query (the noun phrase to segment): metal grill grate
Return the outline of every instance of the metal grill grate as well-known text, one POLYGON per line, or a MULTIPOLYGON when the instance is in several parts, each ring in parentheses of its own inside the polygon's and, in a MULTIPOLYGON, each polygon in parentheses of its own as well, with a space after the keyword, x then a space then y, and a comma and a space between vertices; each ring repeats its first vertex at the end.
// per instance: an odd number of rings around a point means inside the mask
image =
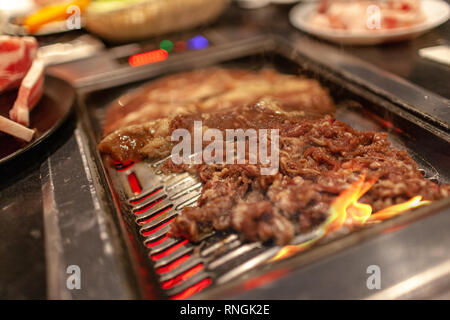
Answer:
MULTIPOLYGON (((200 243, 194 244, 185 239, 172 238, 167 235, 171 223, 183 208, 195 204, 201 193, 202 183, 188 173, 179 173, 163 174, 159 167, 166 159, 153 163, 143 162, 139 163, 117 164, 115 170, 110 173, 117 177, 115 188, 124 192, 127 198, 126 202, 128 210, 127 214, 132 215, 142 237, 142 244, 148 249, 148 256, 152 261, 161 287, 171 299, 184 299, 204 289, 214 283, 218 284, 226 282, 264 262, 276 254, 280 247, 264 245, 260 242, 250 243, 242 243, 237 234, 226 232, 212 232, 204 236, 200 243)), ((313 237, 314 233, 296 237, 294 243, 300 243, 313 237)))
MULTIPOLYGON (((153 163, 146 162, 122 164, 117 164, 112 173, 116 176, 119 184, 114 187, 124 191, 126 197, 127 213, 133 217, 142 239, 142 245, 147 248, 149 258, 153 263, 161 287, 171 299, 185 299, 213 284, 219 284, 224 283, 267 261, 277 253, 280 247, 259 242, 249 243, 242 243, 237 234, 226 232, 212 232, 204 236, 200 243, 194 244, 185 239, 173 238, 167 235, 171 224, 175 218, 185 206, 195 205, 201 193, 202 184, 193 176, 187 173, 177 173, 163 174, 160 167, 167 158, 153 163)), ((299 244, 315 237, 317 230, 309 233, 296 236, 292 244, 299 244)), ((432 180, 436 179, 436 173, 431 170, 420 169, 423 174, 432 180)))
MULTIPOLYGON (((84 99, 89 126, 93 128, 92 137, 95 146, 101 136, 102 120, 106 107, 121 94, 142 84, 133 81, 153 78, 168 73, 184 70, 185 66, 200 67, 220 63, 221 66, 257 69, 268 66, 284 73, 300 69, 306 75, 317 79, 330 90, 338 106, 335 117, 359 130, 392 132, 391 141, 394 147, 407 150, 422 169, 423 175, 436 183, 450 181, 444 163, 448 156, 441 151, 448 147, 448 136, 442 131, 423 121, 428 118, 416 109, 411 115, 399 98, 407 93, 412 97, 421 97, 423 92, 415 88, 407 88, 384 75, 379 75, 352 60, 331 59, 332 65, 323 65, 311 58, 307 47, 293 47, 291 43, 278 39, 268 42, 264 38, 253 42, 247 40, 238 46, 234 43, 230 44, 231 51, 221 49, 190 60, 176 61, 165 69, 147 69, 140 73, 125 73, 113 81, 105 80, 102 86, 109 89, 100 90, 95 85, 84 99), (378 88, 360 77, 354 70, 371 75, 380 82, 395 83, 391 91, 381 94, 378 88), (122 87, 116 87, 117 83, 128 84, 122 87)), ((161 286, 171 299, 182 299, 190 297, 200 290, 210 290, 214 295, 213 287, 227 282, 260 265, 276 254, 280 247, 259 243, 243 243, 236 234, 218 232, 210 234, 199 243, 194 244, 182 239, 174 239, 167 236, 167 231, 172 221, 183 207, 195 204, 201 189, 199 182, 187 174, 163 175, 159 168, 164 160, 154 163, 118 164, 116 168, 111 167, 104 160, 103 165, 115 204, 115 209, 121 209, 120 218, 125 226, 124 238, 133 238, 129 244, 132 248, 131 259, 139 267, 148 268, 147 262, 151 262, 161 286), (143 251, 148 256, 148 260, 140 258, 143 251)), ((444 109, 435 99, 417 102, 439 111, 444 109)), ((314 237, 314 233, 296 236, 292 244, 297 244, 314 237)), ((149 280, 153 289, 153 279, 148 279, 146 274, 141 277, 144 289, 149 280)), ((355 235, 346 245, 357 243, 360 239, 355 235)))

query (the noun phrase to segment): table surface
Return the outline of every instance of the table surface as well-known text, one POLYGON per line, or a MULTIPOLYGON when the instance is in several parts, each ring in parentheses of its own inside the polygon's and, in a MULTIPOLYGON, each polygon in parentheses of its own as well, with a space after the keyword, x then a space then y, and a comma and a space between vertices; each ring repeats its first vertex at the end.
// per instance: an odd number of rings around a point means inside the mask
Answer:
MULTIPOLYGON (((49 156, 54 153, 72 137, 76 119, 72 117, 65 126, 54 135, 47 144, 42 146, 29 158, 19 159, 7 167, 0 168, 0 297, 13 299, 46 298, 46 288, 43 215, 40 167, 49 156)), ((427 89, 446 98, 450 98, 450 67, 420 58, 417 52, 420 48, 449 43, 450 31, 450 23, 448 22, 442 26, 414 40, 395 44, 389 44, 373 47, 339 47, 344 51, 427 89)), ((233 24, 254 32, 280 32, 290 35, 302 33, 289 25, 287 16, 291 6, 270 6, 255 10, 241 10, 233 5, 218 22, 219 25, 233 24)))

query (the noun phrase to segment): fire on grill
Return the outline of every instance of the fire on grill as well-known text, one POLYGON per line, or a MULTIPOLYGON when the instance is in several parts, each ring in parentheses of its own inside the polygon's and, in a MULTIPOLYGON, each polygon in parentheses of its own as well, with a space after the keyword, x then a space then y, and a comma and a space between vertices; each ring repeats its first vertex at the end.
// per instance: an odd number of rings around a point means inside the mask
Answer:
MULTIPOLYGON (((163 188, 159 186, 143 197, 129 200, 140 225, 147 227, 140 233, 153 239, 146 242, 149 248, 158 248, 171 239, 188 239, 174 241, 170 252, 162 251, 152 255, 156 262, 157 273, 163 273, 162 289, 169 289, 202 271, 203 264, 194 264, 173 278, 163 276, 193 258, 180 253, 175 260, 165 263, 164 259, 190 243, 198 243, 214 232, 235 232, 243 241, 262 243, 275 243, 284 247, 270 261, 285 258, 310 247, 329 234, 344 228, 352 229, 385 220, 405 211, 448 196, 450 186, 437 184, 424 177, 414 160, 405 152, 391 146, 386 133, 356 130, 344 123, 333 118, 334 107, 329 93, 314 80, 279 74, 273 70, 254 73, 241 70, 229 70, 213 69, 175 75, 155 81, 142 89, 118 99, 109 110, 104 128, 105 137, 99 146, 100 151, 120 164, 119 170, 125 170, 136 161, 147 160, 156 161, 159 172, 169 177, 186 174, 201 182, 201 194, 187 205, 176 204, 190 191, 179 190, 163 197, 158 196, 163 188), (197 156, 192 152, 189 163, 174 163, 171 152, 176 144, 171 137, 176 130, 184 130, 193 136, 196 132, 195 122, 201 122, 200 135, 204 135, 208 129, 214 128, 223 133, 220 140, 214 135, 214 143, 221 142, 211 155, 227 154, 226 146, 231 142, 224 138, 227 130, 276 130, 279 134, 279 167, 276 174, 267 175, 261 174, 262 163, 251 163, 250 139, 244 139, 244 161, 233 163, 196 163, 191 161, 197 156), (289 245, 295 236, 314 231, 314 237, 297 245, 289 245)), ((133 172, 127 178, 133 194, 142 195, 142 182, 133 172)), ((200 290, 209 285, 210 279, 198 276, 196 287, 188 290, 200 290)), ((212 139, 202 142, 201 151, 211 147, 212 139)), ((258 150, 265 145, 269 150, 270 138, 264 142, 258 141, 258 150)), ((199 190, 199 185, 189 182, 186 190, 199 190)), ((190 296, 193 292, 181 291, 179 298, 190 296)), ((232 244, 239 238, 224 238, 232 244)))
POLYGON ((395 216, 403 212, 429 203, 431 201, 422 200, 422 196, 416 196, 405 202, 387 207, 375 213, 372 213, 372 206, 357 201, 373 186, 376 180, 368 181, 365 180, 365 171, 359 180, 354 183, 346 190, 341 193, 331 204, 329 210, 329 215, 324 223, 320 226, 318 234, 312 239, 298 245, 288 245, 283 247, 271 261, 283 259, 306 249, 329 234, 345 226, 351 227, 361 226, 367 223, 377 223, 395 216))

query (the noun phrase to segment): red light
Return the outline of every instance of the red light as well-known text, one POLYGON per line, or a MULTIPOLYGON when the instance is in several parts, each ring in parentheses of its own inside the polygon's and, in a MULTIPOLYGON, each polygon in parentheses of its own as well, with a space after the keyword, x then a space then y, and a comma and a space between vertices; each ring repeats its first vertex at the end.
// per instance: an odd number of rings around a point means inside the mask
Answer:
POLYGON ((121 172, 126 170, 135 164, 133 163, 135 162, 130 161, 128 162, 123 163, 119 162, 115 162, 115 164, 117 171, 121 172))
POLYGON ((141 198, 138 198, 140 199, 130 201, 131 204, 134 205, 135 205, 152 196, 162 190, 162 188, 159 188, 141 198))
POLYGON ((143 208, 134 212, 137 215, 144 213, 146 211, 162 201, 163 200, 165 199, 163 198, 159 198, 161 199, 158 199, 154 201, 147 205, 143 208))
POLYGON ((201 281, 185 290, 180 293, 173 296, 168 299, 172 300, 183 300, 188 298, 194 294, 199 292, 210 285, 212 282, 211 278, 207 278, 202 280, 201 281))
POLYGON ((183 41, 179 41, 175 43, 174 48, 175 52, 182 52, 186 50, 187 48, 187 44, 183 41))
POLYGON ((134 194, 138 194, 142 192, 142 189, 138 180, 135 174, 136 173, 132 173, 128 175, 128 179, 131 189, 134 194))
POLYGON ((152 255, 152 260, 158 260, 169 255, 174 252, 179 248, 189 242, 187 241, 189 240, 184 240, 167 249, 159 253, 152 255))
POLYGON ((146 52, 137 54, 130 56, 129 61, 130 66, 135 67, 162 61, 166 60, 168 57, 168 53, 166 50, 162 49, 157 49, 150 51, 146 52))
POLYGON ((192 256, 189 254, 187 254, 174 261, 165 266, 161 267, 156 270, 158 274, 160 274, 168 272, 175 269, 177 267, 189 259, 192 256))
POLYGON ((161 286, 163 289, 167 289, 171 288, 175 286, 181 282, 186 280, 188 279, 199 272, 203 269, 203 264, 199 264, 173 278, 162 283, 161 286))
POLYGON ((148 248, 151 248, 159 244, 160 244, 168 239, 168 237, 169 236, 165 235, 164 236, 152 242, 147 242, 146 245, 148 248))
POLYGON ((155 232, 163 228, 172 222, 175 218, 175 217, 171 219, 156 227, 150 230, 144 231, 143 234, 145 236, 147 236, 154 233, 155 232))
MULTIPOLYGON (((142 221, 137 222, 141 225, 143 225, 147 223, 160 216, 171 209, 173 206, 171 205, 167 207, 159 212, 158 212, 150 217, 142 221)), ((145 210, 149 208, 146 208, 142 210, 145 210)))

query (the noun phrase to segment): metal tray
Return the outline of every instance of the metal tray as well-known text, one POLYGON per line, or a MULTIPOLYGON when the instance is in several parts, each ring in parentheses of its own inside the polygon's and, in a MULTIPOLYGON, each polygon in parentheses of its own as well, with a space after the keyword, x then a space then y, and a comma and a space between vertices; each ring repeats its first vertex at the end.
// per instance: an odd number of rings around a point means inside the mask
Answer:
MULTIPOLYGON (((111 212, 116 216, 137 277, 141 295, 145 298, 183 297, 184 292, 205 279, 210 279, 207 288, 192 298, 222 297, 249 277, 268 273, 288 264, 290 269, 294 269, 360 243, 398 225, 404 225, 428 215, 450 207, 450 199, 445 199, 382 223, 331 239, 301 254, 275 264, 263 263, 280 249, 275 245, 242 243, 232 234, 217 233, 204 240, 200 246, 171 239, 166 246, 157 244, 149 248, 145 245, 163 237, 167 224, 155 234, 143 237, 142 232, 149 227, 138 224, 144 217, 138 217, 133 213, 148 205, 153 207, 143 216, 147 217, 160 212, 166 217, 150 227, 160 226, 174 216, 181 206, 193 204, 200 186, 188 176, 163 176, 158 171, 158 165, 162 162, 152 163, 143 162, 130 167, 114 168, 104 162, 96 147, 102 136, 102 123, 106 108, 114 99, 148 81, 171 73, 213 65, 244 68, 255 70, 265 67, 270 67, 284 73, 296 74, 301 73, 318 80, 329 89, 337 105, 336 118, 343 121, 360 130, 385 131, 390 133, 390 140, 396 147, 405 148, 416 161, 426 177, 441 183, 450 181, 448 164, 450 160, 449 135, 444 128, 434 125, 418 110, 413 110, 395 99, 390 99, 358 83, 357 78, 347 76, 316 62, 302 54, 294 47, 275 38, 259 37, 242 43, 234 43, 193 54, 187 54, 180 59, 148 67, 134 69, 128 74, 109 76, 83 89, 79 96, 79 111, 89 138, 89 145, 94 156, 93 164, 99 168, 102 184, 96 187, 109 189, 108 196, 103 200, 110 204, 111 212), (161 285, 199 264, 203 264, 203 270, 174 288, 163 290, 161 285), (188 261, 169 273, 162 276, 155 270, 188 253, 192 254, 188 261), (128 175, 135 175, 141 182, 142 191, 137 195, 132 191, 128 182, 128 175), (152 260, 152 256, 178 244, 176 253, 156 262, 152 260), (210 258, 212 251, 219 252, 210 258)), ((298 236, 294 241, 298 243, 312 236, 307 234, 298 236)))

